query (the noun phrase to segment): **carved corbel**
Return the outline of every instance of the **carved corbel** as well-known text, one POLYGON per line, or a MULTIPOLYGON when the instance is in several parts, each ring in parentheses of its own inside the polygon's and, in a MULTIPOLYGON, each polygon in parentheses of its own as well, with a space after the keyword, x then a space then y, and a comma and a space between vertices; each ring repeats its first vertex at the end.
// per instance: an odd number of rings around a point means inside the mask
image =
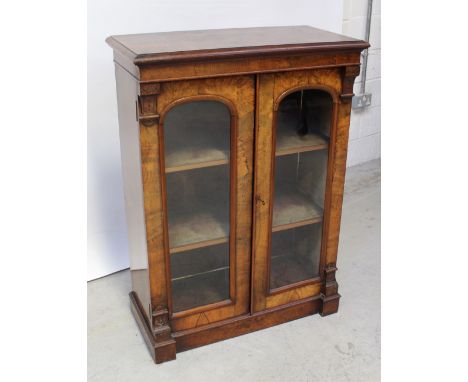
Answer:
POLYGON ((137 118, 146 128, 159 123, 159 114, 157 114, 157 96, 160 92, 160 83, 140 83, 138 99, 137 118))
POLYGON ((359 75, 360 71, 360 65, 355 65, 353 66, 348 66, 344 67, 343 71, 342 80, 342 92, 340 96, 342 102, 350 102, 354 94, 353 89, 355 78, 359 75))
POLYGON ((161 307, 156 307, 152 312, 152 326, 155 339, 157 343, 168 341, 172 339, 171 334, 171 329, 169 325, 169 314, 168 310, 161 307))

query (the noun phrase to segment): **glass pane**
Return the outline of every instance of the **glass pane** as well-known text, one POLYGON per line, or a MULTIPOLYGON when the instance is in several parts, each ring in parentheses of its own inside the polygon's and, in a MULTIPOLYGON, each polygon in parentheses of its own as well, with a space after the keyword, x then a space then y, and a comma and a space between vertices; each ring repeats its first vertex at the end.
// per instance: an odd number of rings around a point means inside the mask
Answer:
POLYGON ((229 298, 229 252, 228 243, 219 245, 177 253, 171 255, 173 306, 175 312, 224 300, 229 298))
POLYGON ((224 164, 229 163, 230 147, 230 111, 224 104, 214 101, 197 101, 183 104, 175 107, 167 115, 164 123, 165 129, 165 158, 166 172, 171 172, 187 168, 203 167, 211 165, 224 164))
POLYGON ((271 247, 270 290, 316 277, 319 273, 324 197, 327 172, 328 150, 333 102, 328 93, 317 90, 303 90, 291 94, 284 98, 277 113, 274 187, 273 217, 271 247))
POLYGON ((318 275, 318 271, 320 256, 320 245, 322 229, 322 224, 318 223, 303 226, 293 229, 275 232, 272 237, 272 250, 271 275, 270 288, 273 289, 300 281, 309 279, 318 275))
POLYGON ((229 169, 231 116, 228 108, 222 103, 214 101, 197 101, 178 105, 169 111, 164 122, 164 132, 167 205, 172 285, 173 309, 176 312, 228 299, 229 295, 229 259, 230 173, 229 169))

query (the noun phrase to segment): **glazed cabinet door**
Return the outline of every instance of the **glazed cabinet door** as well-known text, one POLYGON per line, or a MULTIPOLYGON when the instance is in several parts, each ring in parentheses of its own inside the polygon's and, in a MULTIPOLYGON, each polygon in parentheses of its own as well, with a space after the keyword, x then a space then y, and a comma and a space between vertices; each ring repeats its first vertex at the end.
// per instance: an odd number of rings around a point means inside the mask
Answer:
POLYGON ((253 293, 252 310, 256 312, 320 295, 323 282, 323 270, 327 260, 327 231, 329 223, 331 173, 338 106, 338 95, 341 90, 341 78, 339 69, 320 69, 259 75, 257 81, 257 119, 255 153, 255 181, 253 271, 253 293))
POLYGON ((169 317, 172 331, 186 330, 247 313, 250 308, 250 291, 252 196, 247 190, 252 190, 253 166, 254 99, 254 78, 250 76, 231 77, 162 83, 157 100, 157 109, 160 116, 159 131, 159 161, 161 165, 161 184, 163 205, 164 249, 166 260, 169 317))

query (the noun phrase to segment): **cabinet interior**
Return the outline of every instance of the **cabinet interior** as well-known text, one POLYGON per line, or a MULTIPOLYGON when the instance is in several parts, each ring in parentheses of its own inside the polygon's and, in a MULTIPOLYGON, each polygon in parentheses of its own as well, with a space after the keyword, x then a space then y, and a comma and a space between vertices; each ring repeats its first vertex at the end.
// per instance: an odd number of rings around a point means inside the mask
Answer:
POLYGON ((230 193, 230 160, 231 114, 226 105, 217 101, 204 100, 184 103, 176 106, 169 111, 164 122, 164 139, 169 248, 171 263, 171 273, 173 308, 176 312, 228 299, 229 295, 229 279, 230 193))
POLYGON ((324 207, 324 198, 327 172, 328 154, 332 109, 332 99, 326 92, 319 90, 299 90, 288 95, 280 102, 276 117, 276 137, 274 173, 272 230, 270 244, 270 265, 269 284, 271 290, 317 277, 319 273, 322 226, 324 207))
MULTIPOLYGON (((218 101, 204 100, 184 103, 176 106, 168 112, 164 122, 164 144, 169 246, 173 300, 173 308, 175 312, 228 299, 229 295, 230 180, 231 115, 227 106, 218 101)), ((318 273, 329 143, 332 106, 331 98, 327 93, 317 90, 301 90, 290 94, 281 101, 276 116, 276 138, 270 272, 270 289, 277 288, 316 277, 318 273)))

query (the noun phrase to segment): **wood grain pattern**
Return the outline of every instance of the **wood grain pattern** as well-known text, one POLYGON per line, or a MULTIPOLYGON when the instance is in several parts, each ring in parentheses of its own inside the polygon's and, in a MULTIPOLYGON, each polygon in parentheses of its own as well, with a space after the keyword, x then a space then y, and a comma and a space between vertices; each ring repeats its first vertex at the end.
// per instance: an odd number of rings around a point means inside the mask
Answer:
MULTIPOLYGON (((158 310, 167 308, 168 301, 167 297, 168 293, 166 275, 166 263, 164 255, 164 248, 163 221, 161 217, 163 213, 162 194, 162 189, 160 175, 159 146, 158 144, 159 140, 158 123, 154 123, 149 125, 140 120, 140 144, 141 168, 143 187, 145 218, 146 236, 148 256, 149 271, 151 275, 150 279, 151 301, 153 308, 158 310)), ((145 96, 140 98, 140 109, 139 116, 144 115, 154 115, 156 112, 156 105, 155 96, 145 96)))
POLYGON ((133 291, 131 295, 132 309, 142 332, 147 341, 151 338, 152 344, 149 348, 155 361, 159 363, 175 358, 175 342, 172 338, 167 309, 167 292, 165 288, 165 266, 164 259, 161 255, 161 230, 158 231, 158 214, 161 210, 160 190, 158 186, 157 129, 158 118, 155 114, 155 95, 148 93, 143 96, 139 95, 140 88, 132 76, 116 64, 116 75, 119 105, 119 118, 123 175, 125 184, 126 206, 126 213, 128 225, 132 283, 133 291), (137 121, 138 116, 150 116, 150 118, 137 121))
POLYGON ((359 66, 352 66, 344 69, 341 74, 342 82, 341 102, 339 103, 334 117, 336 128, 333 133, 333 144, 330 149, 329 172, 331 175, 327 180, 327 187, 329 190, 326 195, 327 213, 328 217, 324 232, 322 243, 322 248, 325 248, 324 260, 321 267, 323 269, 322 306, 320 314, 324 316, 337 312, 338 309, 340 296, 338 292, 338 284, 335 278, 341 220, 341 215, 344 191, 345 178, 349 131, 351 108, 352 91, 355 78, 359 75, 359 66))
MULTIPOLYGON (((255 182, 255 197, 257 201, 261 200, 261 203, 255 203, 254 209, 255 229, 253 249, 254 257, 253 283, 254 289, 252 295, 254 312, 262 311, 266 307, 271 307, 294 301, 301 298, 313 296, 288 290, 281 293, 271 294, 268 289, 270 248, 273 214, 272 210, 274 158, 275 139, 274 134, 274 127, 275 112, 280 99, 293 91, 301 89, 319 89, 328 91, 334 100, 338 100, 338 96, 341 92, 342 79, 340 69, 319 69, 313 70, 259 75, 259 91, 257 105, 259 117, 256 129, 255 182)), ((311 293, 319 294, 321 289, 318 285, 305 290, 311 293)), ((325 226, 328 222, 326 210, 324 220, 325 226)), ((337 128, 332 126, 332 130, 337 128)))
POLYGON ((211 42, 201 33, 197 42, 203 45, 210 44, 210 49, 204 49, 195 43, 186 46, 184 51, 177 51, 176 44, 169 44, 166 39, 172 39, 175 43, 180 37, 180 31, 171 35, 165 34, 139 35, 142 37, 122 36, 111 36, 105 41, 114 48, 114 61, 141 82, 159 82, 174 80, 202 78, 297 70, 325 67, 337 67, 360 63, 360 51, 370 45, 368 43, 333 34, 338 40, 325 41, 324 36, 330 33, 307 27, 301 27, 301 30, 294 27, 276 27, 272 28, 253 28, 261 34, 253 43, 250 29, 234 29, 227 33, 243 34, 237 38, 239 47, 224 48, 226 43, 217 33, 224 33, 220 30, 199 32, 214 32, 211 42), (143 42, 160 37, 159 44, 143 42), (268 31, 275 34, 274 38, 267 36, 268 31), (271 45, 259 45, 268 41, 271 45), (305 28, 309 33, 303 34, 305 28), (216 45, 224 47, 216 49, 216 45))
MULTIPOLYGON (((246 58, 232 60, 224 59, 226 60, 200 62, 195 65, 191 63, 183 63, 148 65, 142 66, 138 68, 138 79, 143 82, 164 81, 169 81, 185 79, 205 78, 209 78, 262 73, 300 70, 316 68, 338 67, 359 64, 361 55, 357 52, 344 52, 339 54, 323 53, 325 54, 314 53, 303 55, 288 54, 287 57, 281 56, 246 58)), ((135 64, 128 71, 135 71, 135 64)))
POLYGON ((144 319, 138 299, 135 293, 130 292, 131 309, 133 314, 142 333, 146 344, 156 364, 164 362, 175 358, 175 351, 180 352, 219 341, 238 336, 277 325, 309 315, 317 313, 321 306, 321 300, 318 298, 309 298, 298 302, 267 310, 252 315, 248 314, 225 320, 198 326, 184 331, 180 331, 172 334, 175 340, 175 348, 173 343, 167 343, 157 344, 148 323, 144 319))
MULTIPOLYGON (((235 29, 109 37, 106 41, 113 47, 117 83, 123 174, 125 188, 132 275, 131 309, 155 362, 159 363, 174 359, 178 352, 264 328, 315 313, 325 316, 337 312, 340 298, 336 276, 336 266, 345 174, 351 105, 355 77, 359 74, 360 52, 370 45, 366 42, 303 26, 235 29), (326 190, 323 205, 312 207, 300 199, 295 205, 302 218, 279 215, 281 224, 272 229, 277 231, 302 226, 306 223, 317 223, 316 235, 322 234, 319 271, 292 278, 282 267, 279 271, 285 278, 270 290, 269 281, 269 259, 272 225, 273 175, 275 168, 275 117, 280 101, 290 93, 303 89, 320 89, 329 92, 334 100, 330 138, 308 137, 309 141, 278 137, 284 144, 277 154, 283 157, 300 151, 307 155, 323 155, 323 162, 328 158, 327 177, 321 180, 326 190), (170 251, 167 217, 166 174, 207 168, 212 169, 221 165, 230 165, 230 230, 227 236, 212 238, 220 243, 229 242, 230 258, 213 258, 217 271, 225 272, 229 265, 229 298, 200 307, 188 301, 187 310, 173 312, 171 285, 171 256, 178 256, 189 246, 196 248, 207 243, 181 241, 182 245, 170 251), (165 163, 164 128, 165 116, 172 107, 193 100, 219 100, 231 110, 231 145, 229 158, 226 152, 174 152, 174 156, 165 163)), ((197 263, 195 272, 203 273, 212 265, 206 258, 197 263)), ((187 275, 184 267, 175 278, 180 282, 187 275)), ((280 252, 274 261, 282 261, 280 252)))
POLYGON ((166 326, 153 329, 149 322, 145 318, 145 314, 137 295, 134 291, 129 293, 131 310, 138 325, 148 348, 155 363, 161 363, 176 359, 176 343, 170 335, 170 328, 166 326))
POLYGON ((271 294, 266 298, 266 309, 273 308, 279 306, 286 305, 293 302, 312 297, 320 295, 321 285, 320 281, 316 281, 311 284, 297 287, 286 290, 279 293, 271 294))
POLYGON ((234 146, 231 150, 231 162, 233 168, 231 182, 233 189, 231 193, 233 207, 231 224, 231 273, 233 278, 231 285, 231 304, 213 304, 209 306, 172 314, 171 325, 173 331, 187 329, 247 313, 249 309, 250 297, 250 282, 249 278, 251 245, 251 212, 252 195, 244 191, 252 188, 253 166, 254 92, 254 82, 252 77, 247 76, 210 79, 174 82, 166 82, 161 84, 161 93, 158 98, 158 111, 161 116, 161 129, 164 129, 164 117, 170 109, 181 102, 206 99, 219 100, 227 103, 236 122, 237 132, 233 139, 234 146))
POLYGON ((138 65, 156 63, 188 61, 192 62, 205 59, 234 58, 253 56, 257 57, 267 54, 287 52, 292 53, 302 53, 313 52, 357 50, 366 48, 368 44, 363 41, 308 26, 282 26, 280 27, 267 27, 203 30, 155 33, 111 36, 106 40, 108 44, 138 65))
MULTIPOLYGON (((330 195, 329 220, 326 242, 327 243, 326 258, 327 264, 336 263, 341 217, 341 213, 344 190, 344 188, 347 154, 351 108, 351 98, 346 98, 338 104, 336 128, 334 134, 334 145, 331 149, 333 154, 331 163, 332 173, 329 195, 330 195)), ((349 83, 349 77, 343 74, 342 79, 343 83, 349 83)), ((360 72, 355 70, 351 76, 353 82, 355 77, 360 72)), ((345 94, 349 94, 347 88, 345 94)))
POLYGON ((197 328, 175 333, 174 336, 176 343, 177 352, 185 351, 190 349, 248 333, 280 324, 319 312, 321 302, 319 298, 314 297, 260 312, 254 314, 241 316, 217 323, 211 324, 197 328))
POLYGON ((126 220, 127 224, 128 248, 130 259, 130 268, 132 276, 132 290, 138 293, 141 302, 145 309, 146 320, 150 320, 151 314, 151 304, 149 286, 148 262, 145 229, 145 221, 141 169, 140 161, 139 126, 135 116, 135 104, 138 92, 138 82, 117 64, 115 68, 116 82, 118 93, 118 109, 122 175, 124 186, 126 220))

